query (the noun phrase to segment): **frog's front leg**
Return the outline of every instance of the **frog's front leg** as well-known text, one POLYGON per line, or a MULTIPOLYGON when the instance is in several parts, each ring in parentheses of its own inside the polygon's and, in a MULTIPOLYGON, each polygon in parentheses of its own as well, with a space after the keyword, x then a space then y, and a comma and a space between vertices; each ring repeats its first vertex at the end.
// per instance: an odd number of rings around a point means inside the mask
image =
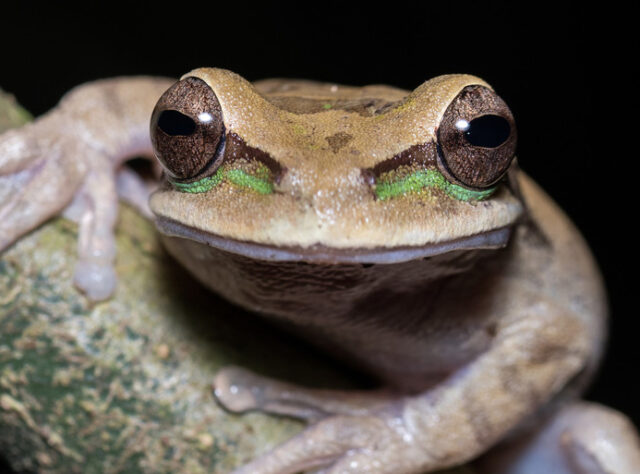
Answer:
MULTIPOLYGON (((309 427, 301 434, 237 471, 238 473, 281 474, 324 466, 327 473, 423 473, 458 465, 476 457, 498 441, 511 429, 563 387, 585 365, 591 344, 588 325, 580 316, 548 303, 538 303, 533 307, 518 309, 501 323, 491 349, 439 385, 419 395, 398 397, 383 404, 373 403, 370 410, 360 410, 357 415, 341 409, 309 427)), ((277 385, 252 379, 247 383, 241 375, 236 381, 226 381, 238 396, 246 396, 245 388, 255 392, 270 392, 273 400, 277 385)), ((309 404, 310 398, 307 390, 296 391, 287 385, 280 398, 277 413, 282 413, 281 404, 295 405, 297 401, 309 404)), ((325 409, 330 404, 322 403, 319 409, 325 409)), ((221 400, 228 405, 230 395, 221 400)))
POLYGON ((51 217, 63 213, 79 222, 79 246, 75 277, 75 282, 93 301, 107 298, 113 292, 116 278, 113 269, 115 250, 113 229, 117 215, 118 197, 116 178, 124 161, 133 156, 152 156, 148 127, 150 116, 157 99, 171 83, 165 79, 143 78, 124 78, 99 81, 82 85, 68 93, 56 108, 32 123, 18 129, 11 130, 0 136, 0 250, 51 217))

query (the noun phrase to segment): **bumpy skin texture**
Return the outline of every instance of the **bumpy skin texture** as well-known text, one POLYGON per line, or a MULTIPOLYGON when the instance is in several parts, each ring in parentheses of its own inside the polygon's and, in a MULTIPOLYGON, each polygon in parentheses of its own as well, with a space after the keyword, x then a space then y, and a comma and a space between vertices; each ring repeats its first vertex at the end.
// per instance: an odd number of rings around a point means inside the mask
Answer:
MULTIPOLYGON (((529 213, 524 219, 520 195, 502 184, 492 197, 479 203, 460 202, 438 191, 410 194, 386 201, 375 199, 362 172, 433 139, 443 112, 464 86, 486 84, 471 76, 445 76, 428 81, 410 94, 383 86, 358 89, 296 81, 265 81, 255 87, 228 71, 202 69, 189 73, 211 86, 220 102, 226 132, 235 134, 245 147, 267 155, 287 171, 273 183, 275 192, 264 196, 226 181, 206 193, 186 194, 165 183, 151 201, 170 252, 204 283, 239 304, 265 314, 340 357, 382 379, 385 388, 368 392, 339 392, 296 387, 233 367, 221 371, 214 382, 215 394, 233 412, 254 409, 308 419, 308 430, 236 471, 240 473, 292 473, 313 468, 328 473, 427 473, 475 459, 485 472, 631 473, 640 470, 640 449, 636 432, 624 416, 603 408, 573 401, 600 358, 605 331, 606 307, 600 276, 583 239, 563 214, 527 176, 514 172, 529 213), (385 248, 431 248, 464 239, 446 254, 367 265, 344 259, 352 253, 380 251, 385 248), (512 237, 507 247, 485 240, 471 248, 466 237, 512 227, 512 237), (298 262, 275 258, 274 249, 299 255, 298 262), (216 239, 230 243, 226 248, 207 247, 216 239), (251 259, 242 249, 253 244, 251 259)), ((114 275, 108 275, 113 256, 111 229, 117 208, 117 190, 138 203, 145 187, 120 165, 132 154, 149 153, 148 118, 167 81, 143 78, 97 82, 72 91, 55 110, 28 126, 0 136, 0 249, 49 217, 64 210, 80 219, 79 284, 93 299, 105 298, 112 290, 114 275)))

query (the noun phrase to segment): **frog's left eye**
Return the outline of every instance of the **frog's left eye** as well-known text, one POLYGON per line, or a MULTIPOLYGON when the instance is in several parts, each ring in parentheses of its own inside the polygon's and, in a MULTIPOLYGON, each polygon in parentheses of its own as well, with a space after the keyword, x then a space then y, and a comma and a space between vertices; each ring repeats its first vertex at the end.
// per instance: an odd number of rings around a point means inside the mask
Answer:
POLYGON ((223 141, 224 129, 220 104, 213 90, 203 80, 193 77, 188 77, 176 83, 161 96, 153 112, 150 126, 151 138, 155 154, 170 177, 179 180, 188 180, 215 172, 222 160, 220 150, 223 141))
POLYGON ((517 134, 514 119, 506 103, 490 89, 479 85, 465 87, 447 108, 438 129, 438 168, 450 181, 472 189, 483 189, 491 186, 504 176, 515 155, 517 134))

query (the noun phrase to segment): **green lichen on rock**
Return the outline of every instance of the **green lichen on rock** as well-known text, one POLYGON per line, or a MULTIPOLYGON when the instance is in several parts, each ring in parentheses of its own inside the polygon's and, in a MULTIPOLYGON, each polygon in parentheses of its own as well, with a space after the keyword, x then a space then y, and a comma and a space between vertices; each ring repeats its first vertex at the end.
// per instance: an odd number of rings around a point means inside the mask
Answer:
MULTIPOLYGON (((214 374, 223 364, 238 363, 251 366, 251 360, 286 368, 288 375, 297 370, 288 363, 294 360, 302 373, 312 366, 325 381, 330 371, 312 356, 306 358, 274 332, 247 314, 244 321, 236 309, 201 289, 161 251, 151 224, 125 207, 121 219, 118 242, 120 284, 113 300, 92 305, 70 284, 75 256, 75 225, 58 218, 20 241, 0 258, 0 444, 14 467, 42 472, 229 472, 231 467, 299 431, 301 425, 293 421, 259 414, 235 415, 227 413, 215 403, 210 386, 214 374)), ((253 364, 257 371, 266 368, 253 364)))
POLYGON ((13 96, 4 92, 0 88, 0 132, 1 132, 7 129, 21 125, 31 120, 31 115, 23 108, 19 105, 13 96))
MULTIPOLYGON (((76 251, 76 224, 57 217, 20 240, 0 256, 0 452, 16 470, 43 473, 224 473, 299 432, 304 425, 294 420, 257 413, 238 415, 226 412, 215 402, 210 385, 216 370, 227 364, 242 365, 261 373, 310 385, 334 387, 350 387, 349 376, 301 343, 278 332, 258 318, 245 313, 202 288, 162 250, 153 225, 123 205, 117 231, 119 285, 113 299, 92 305, 71 283, 76 251)), ((23 113, 14 113, 10 123, 17 124, 27 119, 23 113)))

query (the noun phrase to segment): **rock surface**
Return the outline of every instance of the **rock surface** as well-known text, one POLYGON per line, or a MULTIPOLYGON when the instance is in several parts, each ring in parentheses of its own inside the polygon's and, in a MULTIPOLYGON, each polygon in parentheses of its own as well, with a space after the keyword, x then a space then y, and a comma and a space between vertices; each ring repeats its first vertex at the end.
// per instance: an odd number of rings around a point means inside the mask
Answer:
MULTIPOLYGON (((283 441, 302 429, 302 424, 294 420, 253 413, 238 415, 227 413, 215 401, 209 385, 220 366, 232 364, 245 366, 264 374, 316 386, 351 387, 350 376, 296 340, 281 334, 254 316, 246 314, 203 289, 162 250, 152 224, 124 205, 117 230, 119 286, 113 299, 93 305, 71 284, 76 247, 76 225, 58 217, 19 241, 0 256, 0 451, 15 470, 43 473, 227 473, 233 467, 283 441)), ((28 121, 29 116, 5 95, 0 95, 0 128, 28 121)))

